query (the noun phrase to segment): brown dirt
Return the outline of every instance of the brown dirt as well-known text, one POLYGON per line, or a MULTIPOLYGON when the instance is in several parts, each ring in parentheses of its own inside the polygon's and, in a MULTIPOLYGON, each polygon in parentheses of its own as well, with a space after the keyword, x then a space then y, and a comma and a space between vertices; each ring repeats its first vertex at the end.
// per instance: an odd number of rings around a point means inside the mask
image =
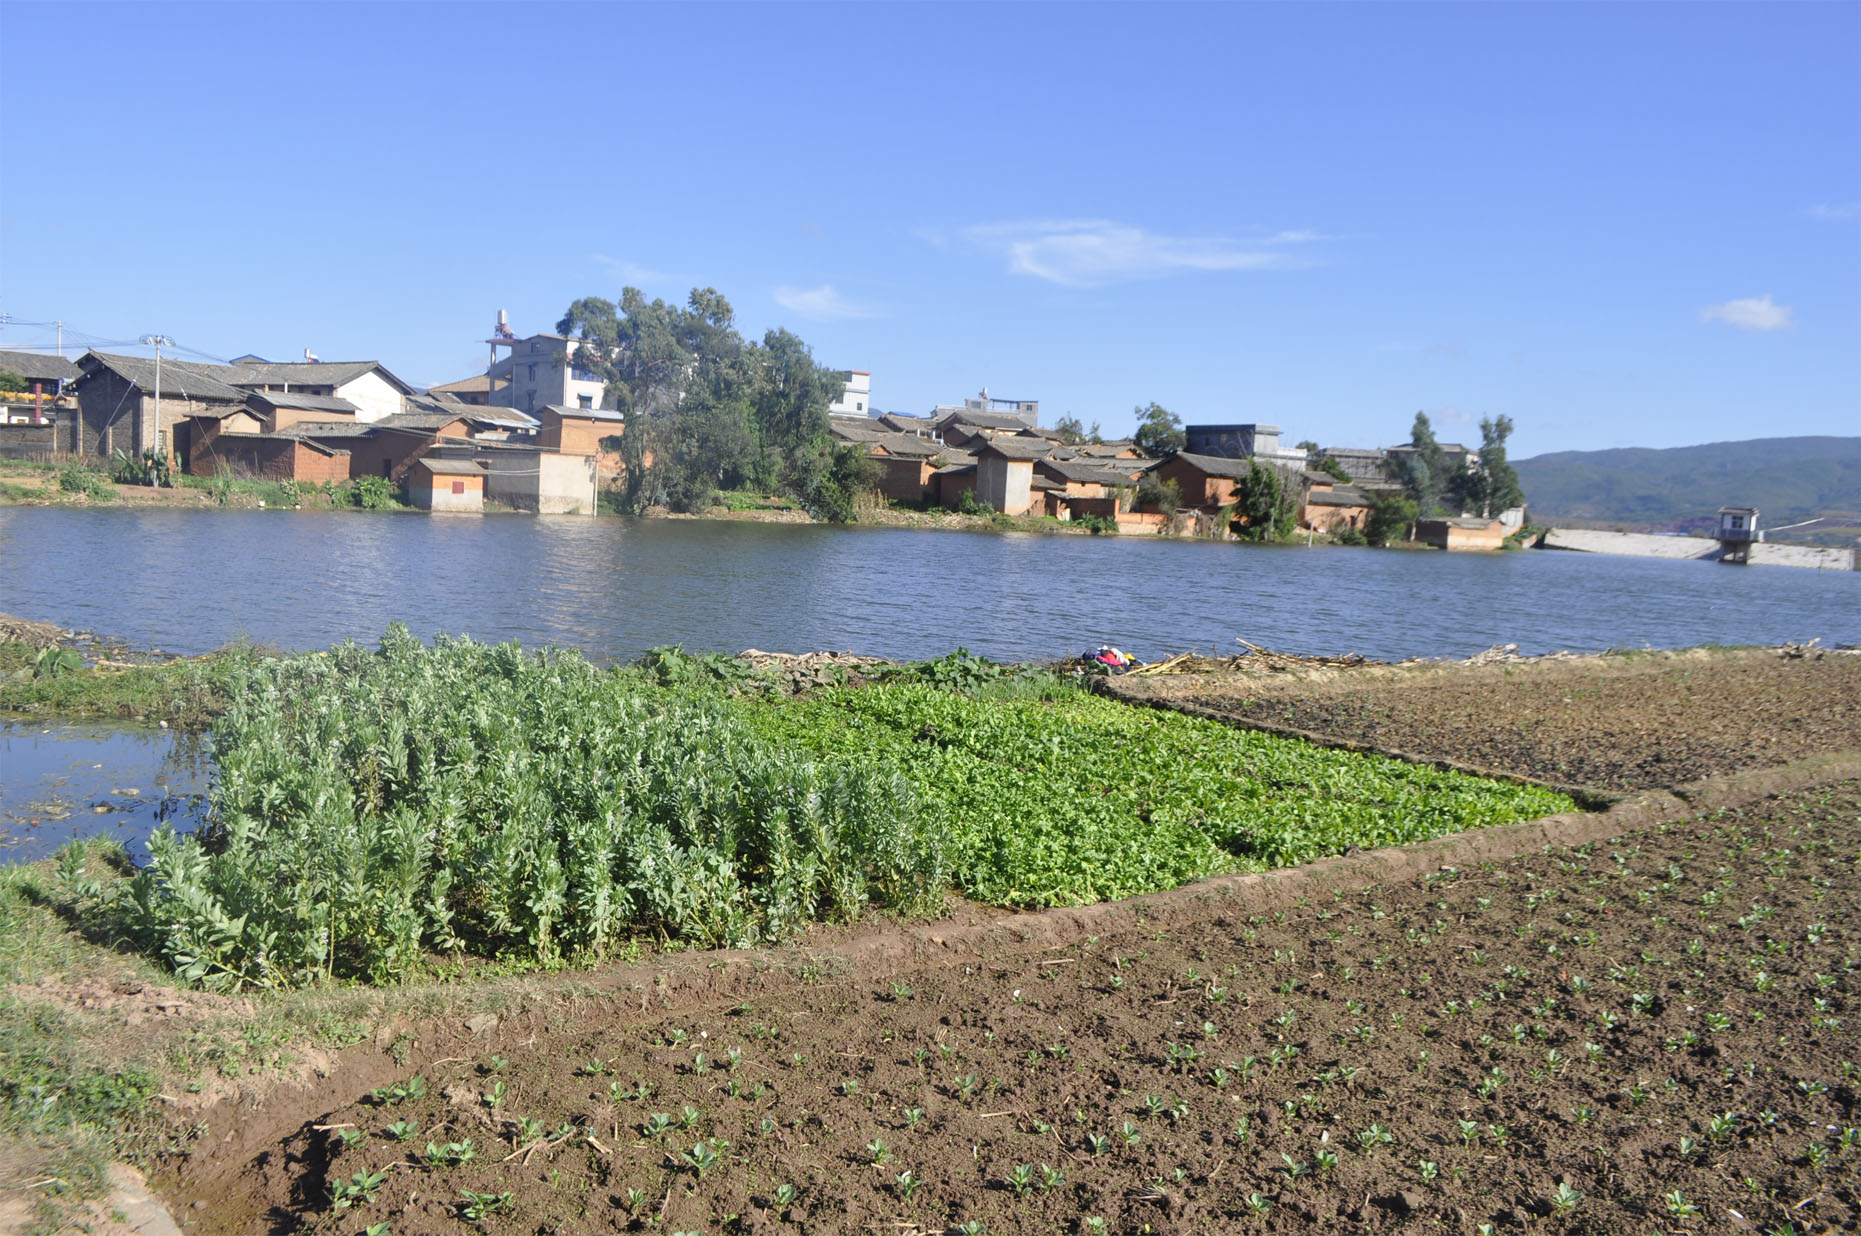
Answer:
POLYGON ((1258 728, 1306 733, 1335 746, 1363 746, 1571 786, 1607 790, 1664 788, 1743 769, 1779 765, 1814 753, 1861 746, 1861 655, 1750 649, 1639 653, 1468 663, 1417 664, 1286 674, 1217 673, 1105 679, 1104 690, 1127 701, 1175 708, 1258 728))
POLYGON ((176 1116, 195 1136, 155 1179, 188 1232, 391 1229, 398 1236, 460 1231, 943 1232, 973 1221, 989 1232, 1134 1232, 1450 1231, 1689 1232, 1857 1231, 1860 1139, 1861 1036, 1856 1036, 1861 773, 1855 733, 1857 658, 1714 652, 1489 665, 1372 668, 1251 682, 1168 682, 1162 695, 1258 724, 1257 699, 1353 743, 1373 734, 1418 755, 1628 792, 1608 815, 1571 815, 1266 875, 1227 878, 1113 905, 1021 916, 967 906, 948 923, 822 928, 788 951, 674 954, 653 964, 530 981, 522 997, 437 1023, 378 1017, 373 1044, 349 1049, 319 1071, 176 1116), (367 1200, 335 1212, 331 1190, 361 1172, 382 1175, 367 1200), (426 1149, 471 1139, 475 1157, 460 1166, 432 1167, 426 1149), (420 1073, 425 1097, 374 1102, 368 1093, 420 1073), (510 1200, 485 1219, 467 1219, 464 1192, 510 1200), (709 1137, 720 1160, 701 1175, 684 1157, 709 1137), (691 1107, 692 1127, 647 1134, 654 1112, 678 1120, 691 1107), (1553 1202, 1560 1184, 1583 1196, 1566 1211, 1553 1202), (400 1119, 420 1126, 402 1142, 387 1130, 400 1119))

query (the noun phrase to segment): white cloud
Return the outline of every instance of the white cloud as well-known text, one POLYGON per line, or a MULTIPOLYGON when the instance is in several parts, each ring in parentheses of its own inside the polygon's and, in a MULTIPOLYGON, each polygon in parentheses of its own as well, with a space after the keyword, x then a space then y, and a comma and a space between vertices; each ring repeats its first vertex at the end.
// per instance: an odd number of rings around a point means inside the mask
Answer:
POLYGON ((632 286, 670 282, 673 276, 651 269, 634 262, 597 252, 592 259, 607 270, 610 276, 632 286))
POLYGON ((817 288, 801 289, 783 285, 775 289, 774 298, 779 305, 807 318, 821 320, 871 318, 881 316, 875 309, 846 300, 831 284, 824 284, 817 288))
POLYGON ((1298 263, 1267 246, 1309 237, 1307 233, 1282 233, 1272 241, 1244 244, 1226 237, 1174 237, 1155 234, 1134 226, 1106 220, 1047 220, 985 224, 969 228, 965 234, 974 245, 1005 255, 1010 272, 1029 275, 1065 286, 1089 287, 1161 277, 1188 271, 1237 271, 1287 267, 1298 263))
POLYGON ((1430 421, 1451 424, 1469 424, 1473 422, 1474 418, 1472 413, 1465 411, 1456 406, 1449 405, 1429 410, 1430 421))
POLYGON ((1842 222, 1861 219, 1861 200, 1842 203, 1820 203, 1810 207, 1807 213, 1815 220, 1827 222, 1842 222))
POLYGON ((1736 299, 1708 307, 1701 311, 1701 321, 1719 321, 1742 330, 1765 332, 1795 326, 1793 312, 1789 306, 1775 304, 1769 293, 1761 297, 1736 299))

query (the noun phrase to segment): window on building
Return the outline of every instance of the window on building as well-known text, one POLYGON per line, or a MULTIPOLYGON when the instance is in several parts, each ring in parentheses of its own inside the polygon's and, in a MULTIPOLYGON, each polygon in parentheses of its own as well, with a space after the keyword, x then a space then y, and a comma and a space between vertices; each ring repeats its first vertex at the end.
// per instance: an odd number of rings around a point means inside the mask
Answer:
POLYGON ((540 341, 532 341, 530 345, 530 350, 532 354, 539 354, 541 348, 540 341))
POLYGON ((861 412, 865 411, 863 401, 859 401, 861 402, 856 402, 856 409, 861 412))
POLYGON ((536 373, 537 367, 535 363, 528 363, 528 380, 532 381, 536 381, 536 373))
POLYGON ((593 396, 586 394, 577 395, 578 406, 583 409, 593 409, 593 396))
POLYGON ((464 480, 454 480, 451 484, 451 492, 456 495, 464 495, 466 486, 464 480))

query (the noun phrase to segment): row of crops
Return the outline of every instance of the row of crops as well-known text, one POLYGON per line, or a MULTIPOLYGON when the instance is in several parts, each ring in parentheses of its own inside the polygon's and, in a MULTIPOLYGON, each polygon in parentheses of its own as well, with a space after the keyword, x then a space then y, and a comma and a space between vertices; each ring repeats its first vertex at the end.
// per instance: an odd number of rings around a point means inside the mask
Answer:
POLYGON ((388 982, 416 973, 437 953, 529 965, 601 958, 642 935, 718 947, 782 940, 811 920, 849 918, 868 908, 932 913, 950 891, 1004 906, 1074 904, 1168 887, 1211 873, 1271 866, 1569 809, 1560 796, 1228 729, 1189 717, 1137 710, 1076 690, 974 697, 918 681, 825 689, 803 697, 726 695, 718 685, 594 667, 575 655, 443 639, 430 649, 396 626, 378 647, 257 661, 240 671, 215 734, 217 820, 202 836, 156 834, 149 863, 110 902, 120 930, 206 986, 295 985, 333 977, 388 982))

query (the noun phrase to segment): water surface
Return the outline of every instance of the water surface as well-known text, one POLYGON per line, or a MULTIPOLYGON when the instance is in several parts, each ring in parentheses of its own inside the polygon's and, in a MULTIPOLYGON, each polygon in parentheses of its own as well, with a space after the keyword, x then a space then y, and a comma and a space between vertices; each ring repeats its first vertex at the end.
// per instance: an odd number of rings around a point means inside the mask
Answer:
POLYGON ((1861 574, 1537 551, 1485 554, 1252 546, 1131 536, 1087 537, 696 521, 265 511, 194 511, 0 507, 0 610, 172 651, 198 653, 242 637, 297 650, 376 639, 390 622, 403 619, 421 636, 439 632, 578 647, 601 659, 628 659, 657 644, 718 651, 843 649, 903 659, 941 655, 959 646, 1000 659, 1055 658, 1110 641, 1145 659, 1190 648, 1234 652, 1236 637, 1288 652, 1457 657, 1509 642, 1528 652, 1718 643, 1861 642, 1861 574))
POLYGON ((67 842, 77 838, 110 837, 122 842, 137 862, 147 861, 146 838, 157 823, 166 822, 179 831, 190 831, 203 820, 210 765, 204 735, 157 728, 123 728, 86 724, 0 723, 0 862, 29 862, 49 856, 67 842))

